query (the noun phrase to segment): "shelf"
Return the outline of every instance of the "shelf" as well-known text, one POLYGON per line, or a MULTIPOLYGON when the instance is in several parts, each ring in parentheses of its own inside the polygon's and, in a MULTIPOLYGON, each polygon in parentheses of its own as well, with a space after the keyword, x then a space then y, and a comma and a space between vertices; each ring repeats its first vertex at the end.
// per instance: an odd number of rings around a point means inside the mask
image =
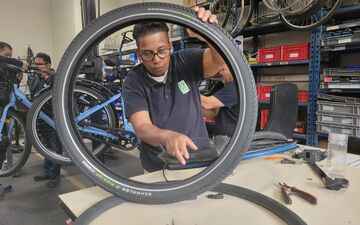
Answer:
MULTIPOLYGON (((261 104, 270 104, 270 101, 259 100, 258 103, 261 104)), ((298 105, 301 106, 306 106, 309 104, 306 102, 299 102, 298 105)))
POLYGON ((276 62, 266 63, 250 64, 251 68, 268 67, 286 66, 295 65, 305 65, 309 63, 309 60, 299 60, 295 61, 288 61, 276 62))
MULTIPOLYGON (((328 137, 328 133, 318 132, 317 131, 318 136, 323 137, 328 137)), ((360 137, 349 136, 349 140, 350 139, 357 141, 360 141, 360 137)))
MULTIPOLYGON (((291 29, 286 26, 285 25, 281 20, 277 20, 273 21, 257 25, 249 26, 246 27, 241 34, 237 33, 233 36, 243 35, 244 37, 248 37, 256 35, 260 35, 265 34, 281 32, 286 31, 291 31, 291 29)), ((348 20, 353 19, 360 18, 360 5, 354 5, 350 6, 347 6, 337 9, 333 17, 334 19, 341 20, 348 20)))
POLYGON ((293 136, 293 138, 302 139, 306 139, 307 137, 307 135, 306 134, 302 134, 294 133, 293 136))
POLYGON ((353 22, 341 24, 333 26, 326 27, 325 31, 331 31, 345 28, 349 28, 356 27, 360 26, 360 21, 355 21, 357 22, 353 22))
POLYGON ((322 52, 331 52, 344 51, 348 52, 349 51, 360 51, 360 45, 350 45, 348 46, 332 46, 325 48, 321 49, 322 52))
POLYGON ((335 14, 332 19, 342 20, 342 21, 354 19, 359 18, 360 12, 360 5, 358 4, 356 5, 352 5, 339 8, 335 13, 335 14))
POLYGON ((338 89, 334 88, 332 89, 320 89, 319 91, 322 93, 360 93, 360 89, 338 89))

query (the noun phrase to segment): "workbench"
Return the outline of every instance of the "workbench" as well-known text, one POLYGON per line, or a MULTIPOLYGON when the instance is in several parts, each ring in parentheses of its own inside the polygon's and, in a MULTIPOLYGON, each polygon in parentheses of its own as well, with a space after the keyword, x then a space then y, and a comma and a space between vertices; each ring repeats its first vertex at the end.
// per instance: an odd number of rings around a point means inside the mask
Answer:
MULTIPOLYGON (((222 182, 247 188, 259 192, 280 202, 284 203, 278 183, 285 182, 290 186, 294 186, 316 196, 318 200, 317 205, 313 205, 298 196, 292 196, 293 205, 285 205, 303 219, 307 224, 322 225, 331 225, 360 224, 360 168, 346 166, 345 174, 350 183, 349 188, 336 191, 325 189, 321 180, 306 163, 302 163, 302 160, 297 160, 297 164, 282 164, 277 160, 270 160, 261 157, 242 161, 233 173, 222 182)), ((264 224, 268 225, 277 224, 285 224, 282 220, 264 208, 242 199, 227 195, 222 199, 210 199, 206 197, 211 192, 207 192, 194 199, 176 203, 163 205, 145 205, 125 202, 107 210, 95 219, 91 224, 101 225, 105 224, 138 225, 213 225, 264 224)), ((111 194, 96 186, 89 188, 61 195, 59 195, 60 203, 73 219, 78 217, 90 207, 111 196, 111 194)), ((133 179, 146 181, 163 180, 163 176, 160 170, 159 172, 144 174, 133 179)), ((178 179, 196 171, 197 169, 178 171, 166 171, 168 179, 178 179)), ((317 163, 322 166, 324 162, 317 163)), ((291 155, 285 155, 288 159, 291 155)))

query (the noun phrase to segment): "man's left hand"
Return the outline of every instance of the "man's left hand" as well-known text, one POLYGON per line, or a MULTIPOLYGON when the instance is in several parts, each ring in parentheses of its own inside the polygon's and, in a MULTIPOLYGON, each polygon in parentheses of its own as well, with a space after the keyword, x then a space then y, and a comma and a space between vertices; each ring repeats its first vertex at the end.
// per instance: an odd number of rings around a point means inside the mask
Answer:
MULTIPOLYGON (((197 13, 198 18, 203 22, 215 23, 216 25, 218 22, 217 17, 214 13, 213 15, 210 10, 207 10, 203 7, 196 6, 192 9, 197 13)), ((195 32, 190 29, 187 29, 187 34, 188 32, 189 37, 193 37, 196 38, 201 41, 206 42, 204 38, 195 32)))
POLYGON ((210 10, 207 10, 203 7, 196 6, 192 9, 197 13, 198 18, 203 22, 215 23, 216 25, 218 22, 217 17, 214 13, 213 15, 210 10))

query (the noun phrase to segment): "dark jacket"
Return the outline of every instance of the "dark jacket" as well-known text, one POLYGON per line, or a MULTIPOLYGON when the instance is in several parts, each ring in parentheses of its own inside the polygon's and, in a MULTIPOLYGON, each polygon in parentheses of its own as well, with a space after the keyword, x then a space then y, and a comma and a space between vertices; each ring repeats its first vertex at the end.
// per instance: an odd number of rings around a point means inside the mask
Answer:
POLYGON ((21 70, 22 62, 18 60, 6 57, 0 56, 0 106, 6 105, 8 103, 8 99, 11 91, 12 85, 18 82, 17 76, 16 76, 21 70))
POLYGON ((23 63, 19 60, 7 57, 0 56, 0 82, 5 82, 12 83, 17 80, 16 74, 17 75, 20 71, 21 73, 21 68, 23 65, 23 63))
POLYGON ((32 79, 31 83, 28 83, 31 97, 33 98, 36 94, 46 86, 52 86, 55 76, 55 72, 52 68, 51 71, 48 72, 49 78, 46 80, 39 76, 34 76, 33 81, 32 79))

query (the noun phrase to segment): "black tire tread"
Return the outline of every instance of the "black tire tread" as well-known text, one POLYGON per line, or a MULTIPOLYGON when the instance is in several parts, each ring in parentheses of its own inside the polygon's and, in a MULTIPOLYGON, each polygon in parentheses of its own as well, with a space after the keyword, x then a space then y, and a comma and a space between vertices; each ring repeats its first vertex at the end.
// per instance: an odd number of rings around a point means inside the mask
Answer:
POLYGON ((17 162, 15 166, 5 172, 0 172, 0 177, 7 177, 12 175, 19 171, 25 164, 30 156, 32 145, 29 138, 27 134, 26 128, 26 124, 22 116, 17 112, 12 109, 9 109, 8 114, 11 117, 16 118, 16 119, 21 125, 24 130, 26 137, 26 142, 24 146, 24 151, 21 158, 17 162))
MULTIPOLYGON (((136 8, 140 11, 145 8, 157 6, 155 7, 159 8, 163 7, 167 8, 170 7, 174 10, 178 10, 187 12, 191 13, 195 15, 191 9, 178 5, 167 3, 151 3, 147 2, 137 4, 129 5, 119 8, 105 14, 97 20, 92 22, 88 27, 95 23, 101 23, 102 21, 106 22, 107 18, 119 13, 128 11, 129 9, 136 8)), ((160 204, 178 201, 184 199, 189 198, 189 194, 178 195, 178 197, 170 199, 145 199, 138 197, 134 195, 128 196, 124 193, 115 193, 120 197, 136 202, 140 203, 155 204, 160 204)), ((237 159, 232 163, 234 164, 228 166, 226 171, 222 175, 217 178, 213 184, 207 184, 196 190, 193 190, 192 196, 196 196, 208 190, 215 185, 221 181, 231 173, 238 164, 241 158, 245 151, 239 152, 237 159)), ((252 130, 246 134, 246 139, 245 148, 249 147, 251 141, 252 135, 255 129, 255 125, 257 120, 257 96, 255 91, 256 87, 255 82, 253 78, 250 78, 251 82, 252 90, 254 90, 254 95, 252 96, 252 100, 254 104, 252 109, 253 111, 253 115, 251 120, 251 124, 252 130)), ((247 74, 243 76, 252 76, 252 72, 249 64, 247 64, 246 58, 240 50, 236 43, 232 38, 230 34, 219 25, 215 25, 220 31, 224 35, 229 38, 232 42, 233 47, 239 49, 239 51, 246 69, 247 74)), ((69 46, 70 46, 65 52, 60 63, 61 66, 70 53, 71 56, 71 51, 70 47, 84 38, 87 32, 82 32, 76 36, 69 46)), ((97 184, 106 190, 111 191, 108 186, 101 183, 97 184)), ((64 138, 59 131, 59 138, 64 142, 64 138)), ((85 169, 80 166, 84 173, 89 173, 85 169)), ((56 89, 60 82, 55 82, 55 89, 56 89)), ((55 119, 57 124, 60 122, 56 115, 55 119)), ((54 100, 57 98, 55 96, 54 100)))

